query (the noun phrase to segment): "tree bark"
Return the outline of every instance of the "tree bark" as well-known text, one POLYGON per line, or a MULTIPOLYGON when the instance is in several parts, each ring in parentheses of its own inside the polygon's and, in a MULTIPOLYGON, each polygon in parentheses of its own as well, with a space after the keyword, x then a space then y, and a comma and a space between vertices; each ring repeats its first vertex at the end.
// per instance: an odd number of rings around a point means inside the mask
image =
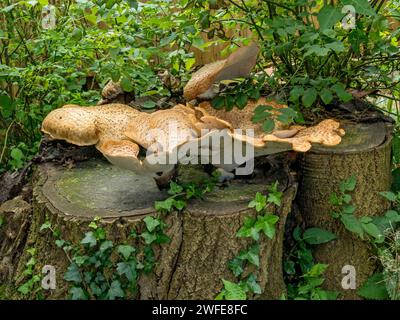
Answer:
POLYGON ((343 299, 359 299, 355 290, 343 290, 341 283, 345 274, 342 274, 342 268, 347 265, 354 266, 356 273, 356 284, 357 290, 375 270, 377 266, 370 245, 345 229, 340 221, 332 218, 330 214, 334 209, 330 203, 331 194, 338 191, 339 183, 352 176, 356 177, 357 184, 355 190, 352 194, 353 204, 357 207, 356 216, 369 216, 382 215, 388 208, 388 203, 377 193, 390 190, 391 184, 391 129, 383 123, 362 124, 344 123, 346 134, 341 144, 334 148, 313 147, 312 151, 303 155, 301 161, 301 175, 297 200, 307 227, 318 227, 335 233, 339 238, 326 244, 315 246, 314 257, 317 262, 329 264, 325 277, 324 285, 326 289, 339 291, 343 299))
MULTIPOLYGON (((154 201, 167 198, 166 192, 159 191, 151 178, 138 177, 134 173, 122 170, 102 161, 94 160, 80 163, 75 167, 70 169, 52 164, 40 164, 35 175, 33 198, 33 213, 29 218, 25 249, 35 247, 38 273, 44 265, 52 265, 56 268, 57 289, 46 293, 48 299, 67 299, 68 285, 63 276, 70 262, 62 250, 55 245, 55 240, 50 232, 40 232, 41 225, 47 220, 61 232, 61 238, 77 244, 83 237, 84 233, 88 231, 88 224, 95 216, 102 219, 97 223, 104 227, 107 233, 107 238, 117 244, 125 241, 133 228, 143 228, 143 219, 148 216, 157 214, 153 208, 154 201)), ((155 247, 155 267, 152 274, 142 275, 139 281, 137 299, 214 299, 223 287, 222 279, 234 281, 234 276, 228 268, 228 262, 250 243, 247 239, 235 237, 246 217, 255 217, 256 213, 248 207, 248 202, 254 198, 256 192, 265 192, 267 185, 274 181, 265 180, 244 182, 234 181, 226 189, 219 189, 207 195, 205 199, 190 202, 185 212, 174 212, 168 215, 165 220, 168 226, 167 233, 171 242, 155 247)), ((296 190, 296 186, 291 186, 284 190, 282 205, 275 213, 279 216, 274 239, 260 241, 260 264, 258 281, 264 293, 259 298, 269 299, 278 298, 285 292, 282 268, 283 237, 285 228, 286 218, 290 211, 296 190)), ((22 272, 29 257, 25 250, 20 258, 13 276, 16 285, 20 284, 22 272)))

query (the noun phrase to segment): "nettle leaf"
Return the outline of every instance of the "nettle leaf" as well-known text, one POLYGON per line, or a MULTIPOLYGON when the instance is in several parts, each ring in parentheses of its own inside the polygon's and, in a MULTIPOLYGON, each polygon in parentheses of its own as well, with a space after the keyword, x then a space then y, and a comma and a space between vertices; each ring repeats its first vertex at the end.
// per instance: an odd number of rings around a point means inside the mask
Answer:
POLYGON ((150 216, 147 217, 143 219, 146 225, 146 227, 149 232, 153 232, 156 228, 156 227, 160 225, 160 223, 161 223, 159 219, 154 218, 150 216))
POLYGON ((296 86, 292 88, 290 92, 290 96, 289 100, 294 103, 298 101, 300 97, 304 94, 304 88, 299 86, 296 86))
POLYGON ((332 43, 325 44, 325 47, 330 49, 337 53, 344 52, 345 50, 345 48, 342 42, 338 41, 334 41, 336 42, 330 42, 332 43))
POLYGON ((346 229, 358 235, 362 238, 364 233, 361 223, 358 219, 358 218, 351 214, 342 214, 340 218, 346 229))
POLYGON ((339 7, 328 5, 326 5, 322 7, 317 16, 320 27, 320 30, 331 29, 338 21, 342 19, 344 15, 339 7))
POLYGON ((214 98, 211 102, 212 107, 218 110, 222 109, 225 105, 225 98, 222 96, 218 96, 214 98))
POLYGON ((85 233, 85 237, 81 240, 81 244, 88 245, 91 247, 94 247, 97 243, 97 241, 94 232, 90 231, 90 232, 85 233))
MULTIPOLYGON (((362 223, 361 224, 364 231, 371 236, 375 238, 378 242, 382 242, 384 240, 384 236, 376 225, 370 222, 368 222, 366 223, 361 220, 362 223)), ((372 219, 371 220, 372 222, 372 219)))
POLYGON ((130 78, 123 76, 120 82, 120 84, 122 89, 126 92, 132 92, 134 88, 132 82, 130 78))
POLYGON ((226 300, 246 300, 247 296, 246 297, 246 293, 243 288, 239 285, 229 281, 223 279, 224 288, 225 292, 224 297, 225 295, 226 300))
POLYGON ((389 299, 389 295, 386 288, 385 281, 384 277, 382 273, 378 273, 371 275, 367 280, 357 292, 358 295, 362 297, 367 299, 380 300, 387 300, 389 299))
POLYGON ((310 244, 315 245, 319 244, 326 243, 337 238, 338 237, 334 234, 328 231, 318 228, 312 228, 308 229, 304 232, 303 237, 304 241, 310 244))
POLYGON ((302 97, 302 101, 304 106, 306 107, 310 107, 315 103, 318 94, 315 88, 308 88, 304 93, 304 94, 302 97))
POLYGON ((306 48, 309 49, 305 52, 303 56, 306 57, 312 55, 314 55, 322 57, 327 56, 330 50, 328 48, 320 46, 321 45, 312 45, 306 48))
POLYGON ((385 214, 385 216, 388 220, 389 218, 389 222, 396 223, 396 222, 400 222, 400 214, 396 211, 392 210, 388 210, 385 214))
POLYGON ((278 115, 277 120, 285 124, 289 124, 293 122, 296 117, 297 119, 298 115, 298 114, 294 109, 290 108, 283 108, 279 110, 280 114, 278 115))
POLYGON ((319 95, 324 104, 326 104, 326 105, 332 102, 333 98, 333 94, 332 93, 329 89, 325 88, 323 88, 319 93, 319 95))
POLYGON ((128 260, 132 253, 133 253, 137 250, 135 248, 130 245, 119 245, 117 251, 122 255, 125 260, 128 260))
POLYGON ((351 94, 345 90, 345 88, 343 84, 336 84, 331 87, 331 88, 336 94, 339 98, 341 100, 344 102, 347 102, 353 99, 353 98, 352 94, 351 94))
POLYGON ((354 6, 355 10, 357 14, 367 15, 374 16, 376 15, 374 8, 373 8, 368 0, 341 0, 342 4, 345 5, 350 5, 354 6))
POLYGON ((239 93, 236 97, 235 102, 239 109, 243 109, 247 104, 248 100, 248 96, 247 95, 243 93, 239 93))
POLYGON ((265 121, 264 122, 262 126, 262 127, 264 131, 264 132, 269 133, 273 131, 275 127, 275 121, 273 119, 269 119, 265 121))
POLYGON ((272 110, 272 107, 271 107, 264 105, 258 105, 254 111, 254 114, 252 118, 252 122, 255 123, 263 121, 271 117, 272 115, 273 114, 267 111, 272 110))

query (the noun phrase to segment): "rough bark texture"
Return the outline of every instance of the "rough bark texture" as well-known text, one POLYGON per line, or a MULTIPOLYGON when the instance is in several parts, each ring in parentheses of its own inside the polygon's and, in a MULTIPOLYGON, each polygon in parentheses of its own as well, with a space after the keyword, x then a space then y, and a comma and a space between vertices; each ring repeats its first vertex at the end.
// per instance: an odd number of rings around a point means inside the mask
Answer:
POLYGON ((357 207, 356 216, 371 216, 383 214, 389 205, 377 192, 390 190, 391 182, 391 139, 390 130, 383 123, 367 124, 349 124, 345 125, 346 135, 341 145, 333 149, 321 148, 312 148, 314 150, 303 155, 301 163, 301 176, 297 201, 304 217, 307 227, 318 227, 336 233, 338 239, 322 245, 316 246, 314 253, 316 261, 329 264, 324 285, 328 289, 341 292, 343 299, 357 299, 356 290, 344 290, 340 284, 343 278, 342 269, 345 265, 353 265, 356 270, 356 286, 360 287, 376 268, 376 262, 372 256, 371 248, 367 242, 361 240, 346 230, 340 221, 333 219, 330 213, 333 208, 330 204, 330 197, 333 192, 338 192, 339 183, 351 176, 355 176, 357 181, 356 190, 352 192, 353 204, 357 207))
MULTIPOLYGON (((102 161, 90 161, 79 164, 72 169, 50 164, 40 165, 36 173, 34 189, 33 212, 31 216, 26 216, 23 223, 29 227, 24 248, 18 248, 18 252, 23 252, 20 260, 14 262, 17 267, 13 274, 13 279, 16 285, 21 284, 21 275, 29 258, 26 249, 34 247, 37 251, 36 259, 39 272, 44 265, 52 265, 56 268, 57 288, 47 297, 51 299, 67 298, 68 285, 62 277, 70 263, 61 249, 56 246, 51 232, 40 232, 40 226, 47 220, 60 231, 63 239, 78 243, 88 229, 88 223, 96 216, 102 217, 99 223, 106 229, 109 239, 116 243, 120 243, 127 239, 132 228, 143 229, 143 217, 156 214, 153 208, 154 201, 166 198, 166 193, 158 191, 154 182, 117 168, 102 161)), ((153 273, 139 279, 138 299, 213 299, 222 289, 222 279, 235 280, 227 266, 228 262, 247 246, 248 240, 236 238, 236 233, 247 217, 256 215, 254 211, 247 208, 248 203, 254 196, 257 191, 265 192, 267 183, 273 182, 265 180, 261 182, 233 182, 229 187, 210 193, 204 201, 193 201, 183 213, 174 212, 165 219, 168 226, 167 233, 172 241, 155 248, 155 258, 157 262, 153 273)), ((261 241, 259 282, 264 291, 261 297, 266 299, 279 298, 285 291, 282 270, 282 247, 286 218, 290 211, 295 192, 295 186, 285 190, 281 208, 276 213, 280 217, 274 239, 261 241)), ((16 297, 15 292, 8 296, 16 297)))
POLYGON ((27 232, 29 228, 32 210, 31 205, 24 200, 20 196, 6 202, 0 206, 0 253, 0 284, 12 281, 12 278, 26 242, 27 232))

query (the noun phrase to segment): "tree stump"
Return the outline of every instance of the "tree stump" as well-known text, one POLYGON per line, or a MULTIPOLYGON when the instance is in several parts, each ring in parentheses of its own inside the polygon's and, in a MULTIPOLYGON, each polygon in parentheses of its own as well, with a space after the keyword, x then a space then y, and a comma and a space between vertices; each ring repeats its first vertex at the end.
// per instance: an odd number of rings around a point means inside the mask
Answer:
MULTIPOLYGON (((78 243, 88 229, 89 222, 96 217, 102 218, 99 222, 107 232, 107 238, 117 244, 125 241, 133 228, 143 228, 143 218, 155 214, 154 201, 164 199, 168 196, 166 192, 159 191, 152 179, 136 175, 99 160, 93 160, 79 163, 75 167, 70 169, 52 164, 43 164, 38 167, 34 184, 33 212, 25 248, 36 248, 38 268, 48 265, 54 266, 56 270, 57 287, 49 295, 50 300, 68 298, 68 283, 62 278, 70 263, 62 250, 55 245, 55 240, 50 232, 40 232, 41 225, 47 220, 59 230, 63 239, 78 243)), ((226 188, 217 190, 207 195, 206 199, 191 201, 183 212, 173 212, 164 219, 168 227, 166 233, 171 239, 169 243, 155 246, 155 267, 151 274, 141 276, 138 283, 138 299, 214 299, 223 287, 222 279, 236 281, 228 266, 228 262, 247 246, 250 241, 235 236, 246 217, 256 217, 255 211, 248 208, 248 202, 254 198, 256 192, 266 192, 266 186, 274 181, 265 180, 259 181, 234 181, 226 188)), ((260 264, 258 281, 263 291, 261 298, 271 299, 280 297, 285 291, 282 269, 282 255, 285 224, 296 190, 295 185, 283 190, 282 206, 274 212, 279 218, 274 239, 260 241, 260 264)), ((20 259, 15 277, 17 281, 29 257, 25 251, 20 259)))
POLYGON ((325 277, 324 285, 327 289, 341 292, 344 299, 354 299, 359 298, 354 290, 344 290, 341 284, 343 277, 342 268, 347 265, 354 266, 356 271, 356 284, 357 290, 376 269, 376 264, 372 256, 371 249, 367 242, 361 240, 345 229, 340 221, 332 218, 330 213, 334 209, 330 203, 331 194, 338 191, 340 182, 352 176, 356 177, 357 184, 355 190, 352 194, 353 203, 357 208, 355 216, 371 216, 383 214, 389 205, 377 192, 390 190, 391 184, 391 130, 385 123, 380 122, 376 123, 363 123, 359 124, 349 123, 343 123, 346 133, 340 145, 330 148, 314 146, 311 151, 303 155, 301 161, 301 175, 297 200, 307 227, 318 227, 335 233, 339 238, 328 243, 316 246, 314 256, 317 262, 329 264, 325 277))

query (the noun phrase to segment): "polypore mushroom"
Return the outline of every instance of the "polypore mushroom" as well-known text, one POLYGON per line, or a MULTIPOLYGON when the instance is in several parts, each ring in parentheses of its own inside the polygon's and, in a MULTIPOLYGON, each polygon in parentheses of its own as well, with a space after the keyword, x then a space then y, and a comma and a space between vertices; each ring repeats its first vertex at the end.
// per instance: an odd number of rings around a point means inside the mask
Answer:
POLYGON ((201 120, 197 118, 196 111, 192 108, 182 105, 178 105, 171 109, 157 111, 151 114, 143 112, 122 104, 110 104, 92 107, 83 107, 75 105, 68 105, 50 112, 42 124, 42 131, 47 134, 53 139, 63 140, 79 146, 95 145, 98 150, 112 163, 118 166, 132 170, 139 173, 151 171, 151 172, 166 171, 171 168, 171 164, 167 163, 151 165, 148 161, 146 165, 138 158, 139 150, 139 145, 155 154, 169 153, 177 146, 183 144, 187 141, 198 137, 202 127, 201 120))
POLYGON ((211 63, 204 66, 193 74, 191 78, 184 88, 184 98, 188 101, 198 98, 203 99, 212 98, 215 94, 213 90, 213 84, 217 82, 247 76, 251 71, 256 63, 259 50, 259 48, 256 43, 252 43, 251 45, 239 48, 226 59, 211 63))

